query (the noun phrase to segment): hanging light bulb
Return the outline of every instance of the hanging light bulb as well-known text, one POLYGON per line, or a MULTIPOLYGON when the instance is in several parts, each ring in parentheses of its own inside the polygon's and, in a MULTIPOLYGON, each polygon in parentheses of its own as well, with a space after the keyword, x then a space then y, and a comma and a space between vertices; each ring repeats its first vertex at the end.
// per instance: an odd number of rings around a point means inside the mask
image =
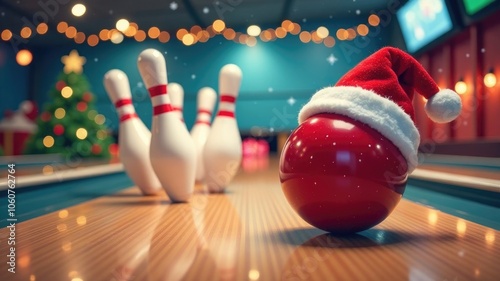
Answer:
POLYGON ((462 95, 466 93, 467 91, 467 85, 462 78, 455 84, 455 90, 458 94, 462 95))
POLYGON ((484 77, 483 81, 486 87, 491 88, 495 86, 497 82, 497 79, 494 73, 493 69, 490 69, 490 70, 484 77))

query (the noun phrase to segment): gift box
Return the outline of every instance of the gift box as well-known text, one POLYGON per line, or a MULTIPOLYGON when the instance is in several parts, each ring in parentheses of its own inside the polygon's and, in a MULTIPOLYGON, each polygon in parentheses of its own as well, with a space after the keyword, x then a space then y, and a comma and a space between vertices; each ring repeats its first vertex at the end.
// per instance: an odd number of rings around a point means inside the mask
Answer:
POLYGON ((35 123, 31 120, 23 113, 23 112, 19 111, 17 112, 5 117, 4 119, 0 121, 0 144, 6 156, 13 155, 19 155, 23 152, 27 139, 36 131, 37 127, 35 123))

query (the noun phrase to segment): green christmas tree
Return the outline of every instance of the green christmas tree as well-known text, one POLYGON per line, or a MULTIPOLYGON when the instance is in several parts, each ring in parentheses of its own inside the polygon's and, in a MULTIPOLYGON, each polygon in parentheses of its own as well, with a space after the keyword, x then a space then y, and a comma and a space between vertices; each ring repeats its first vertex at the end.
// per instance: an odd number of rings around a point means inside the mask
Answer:
POLYGON ((73 49, 68 56, 63 56, 64 71, 60 74, 54 87, 50 92, 50 102, 45 104, 43 112, 37 119, 38 131, 29 139, 26 149, 26 154, 48 154, 57 153, 69 157, 110 157, 109 148, 114 142, 105 125, 105 117, 97 112, 94 105, 95 101, 94 95, 90 91, 90 86, 86 77, 82 74, 85 58, 79 56, 77 51, 73 49))

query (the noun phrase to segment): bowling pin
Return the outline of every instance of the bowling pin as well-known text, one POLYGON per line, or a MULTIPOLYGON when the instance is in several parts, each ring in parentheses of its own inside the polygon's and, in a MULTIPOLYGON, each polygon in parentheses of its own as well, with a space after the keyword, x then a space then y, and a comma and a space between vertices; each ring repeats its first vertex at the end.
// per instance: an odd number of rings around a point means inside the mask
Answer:
POLYGON ((180 84, 176 83, 169 83, 167 86, 167 91, 170 97, 172 106, 172 109, 174 112, 183 123, 184 121, 183 114, 183 110, 184 92, 183 88, 180 84))
POLYGON ((203 156, 205 171, 205 181, 210 192, 223 192, 226 187, 237 172, 241 161, 242 153, 242 144, 240 135, 235 116, 235 104, 241 83, 242 73, 240 68, 233 64, 227 64, 221 70, 219 76, 219 88, 220 96, 218 112, 211 127, 210 133, 205 144, 203 156))
POLYGON ((205 87, 199 90, 197 98, 197 117, 194 125, 191 130, 191 135, 195 144, 197 154, 196 177, 196 182, 204 182, 204 176, 203 149, 210 131, 211 118, 215 103, 217 94, 211 87, 205 87))
POLYGON ((172 202, 184 202, 188 201, 192 194, 194 188, 196 159, 196 154, 194 143, 185 126, 175 113, 173 112, 170 99, 167 93, 167 71, 165 59, 161 53, 154 49, 146 49, 139 55, 138 62, 139 72, 150 95, 153 107, 152 132, 150 151, 150 157, 152 166, 162 185, 172 202))
POLYGON ((116 107, 120 122, 119 127, 119 153, 121 161, 127 174, 140 189, 144 195, 152 195, 158 193, 161 189, 161 184, 152 169, 149 154, 149 149, 151 137, 150 131, 138 117, 132 103, 129 82, 127 75, 119 69, 114 69, 107 72, 104 77, 104 85, 110 99, 116 107))

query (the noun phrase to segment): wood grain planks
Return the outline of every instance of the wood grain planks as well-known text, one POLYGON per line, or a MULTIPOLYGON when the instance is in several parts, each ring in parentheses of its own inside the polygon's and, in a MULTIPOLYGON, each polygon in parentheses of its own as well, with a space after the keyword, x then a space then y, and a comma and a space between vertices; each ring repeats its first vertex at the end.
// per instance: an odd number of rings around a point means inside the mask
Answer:
POLYGON ((114 195, 103 197, 18 224, 16 229, 17 271, 15 275, 6 271, 5 254, 8 246, 5 240, 8 230, 0 229, 2 258, 0 280, 64 281, 149 280, 456 280, 498 280, 500 255, 499 232, 403 199, 386 221, 372 229, 352 236, 336 237, 309 226, 289 206, 281 191, 277 171, 277 164, 274 158, 268 169, 246 173, 241 171, 224 194, 205 194, 201 185, 189 204, 170 204, 167 197, 141 197, 136 187, 114 195))

